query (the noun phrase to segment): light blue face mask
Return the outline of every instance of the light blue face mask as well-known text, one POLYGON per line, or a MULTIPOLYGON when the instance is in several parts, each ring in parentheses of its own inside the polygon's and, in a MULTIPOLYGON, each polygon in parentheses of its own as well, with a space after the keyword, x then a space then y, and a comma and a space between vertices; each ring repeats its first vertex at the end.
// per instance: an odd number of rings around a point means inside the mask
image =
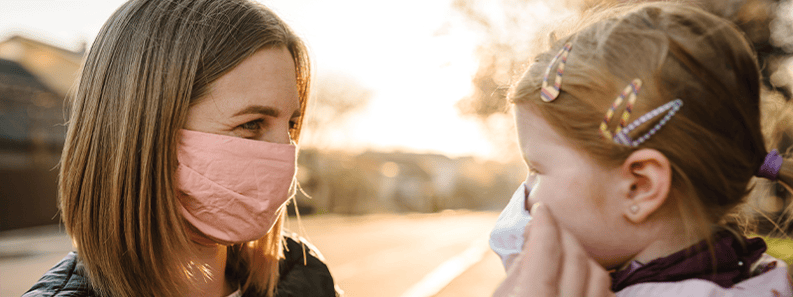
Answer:
POLYGON ((524 229, 531 219, 531 217, 525 206, 527 187, 525 183, 522 183, 515 192, 507 205, 499 216, 490 235, 489 243, 492 250, 501 257, 505 270, 508 270, 522 249, 524 241, 524 229))

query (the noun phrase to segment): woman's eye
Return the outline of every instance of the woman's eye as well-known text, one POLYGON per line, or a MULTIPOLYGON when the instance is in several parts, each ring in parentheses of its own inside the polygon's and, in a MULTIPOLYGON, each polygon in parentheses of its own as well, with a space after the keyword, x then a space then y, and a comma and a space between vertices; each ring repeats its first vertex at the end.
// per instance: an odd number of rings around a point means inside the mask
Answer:
POLYGON ((244 123, 245 124, 240 125, 241 128, 247 130, 253 131, 257 131, 261 128, 262 120, 260 119, 258 120, 256 120, 244 123))
POLYGON ((289 124, 289 131, 290 137, 296 135, 298 124, 298 122, 296 121, 290 121, 289 124))

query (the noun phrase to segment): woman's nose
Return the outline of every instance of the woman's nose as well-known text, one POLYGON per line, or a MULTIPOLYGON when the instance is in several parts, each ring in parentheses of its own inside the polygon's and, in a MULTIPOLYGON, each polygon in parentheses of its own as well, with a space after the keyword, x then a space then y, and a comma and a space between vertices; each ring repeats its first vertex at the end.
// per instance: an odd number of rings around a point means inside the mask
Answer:
POLYGON ((275 141, 276 143, 283 144, 291 144, 291 138, 289 133, 288 130, 287 130, 282 133, 279 133, 279 136, 277 141, 275 141))
POLYGON ((278 129, 274 129, 272 135, 267 135, 265 140, 272 143, 285 144, 291 144, 291 137, 289 131, 289 126, 288 122, 283 125, 279 125, 278 129))

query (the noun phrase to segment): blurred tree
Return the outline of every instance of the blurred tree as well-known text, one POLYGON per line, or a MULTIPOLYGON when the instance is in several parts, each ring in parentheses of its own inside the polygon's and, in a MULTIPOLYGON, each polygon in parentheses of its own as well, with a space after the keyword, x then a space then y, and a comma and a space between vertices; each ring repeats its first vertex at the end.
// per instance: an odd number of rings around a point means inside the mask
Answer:
POLYGON ((490 1, 486 0, 454 0, 452 7, 462 15, 468 25, 480 33, 483 39, 477 49, 477 55, 479 59, 479 66, 472 80, 474 93, 459 101, 456 106, 462 113, 484 119, 495 113, 505 113, 508 109, 505 98, 510 82, 522 71, 531 53, 539 32, 553 20, 570 15, 563 7, 556 6, 549 1, 509 0, 490 1))
POLYGON ((361 111, 369 104, 373 93, 350 76, 338 73, 319 75, 315 81, 307 110, 300 142, 304 148, 299 159, 301 179, 301 186, 309 196, 298 193, 297 198, 297 205, 303 208, 303 214, 316 211, 321 213, 332 212, 351 214, 359 212, 357 205, 368 193, 370 183, 363 180, 359 173, 345 166, 350 162, 340 162, 332 157, 344 156, 347 154, 323 154, 319 153, 331 149, 344 149, 346 133, 346 123, 354 113, 361 111), (313 201, 308 197, 316 197, 313 201))
POLYGON ((476 51, 479 61, 478 68, 472 79, 473 92, 468 96, 458 101, 455 106, 461 114, 473 117, 479 120, 486 136, 493 146, 494 154, 504 161, 518 160, 520 156, 515 136, 514 122, 508 113, 509 107, 505 99, 509 86, 525 68, 528 60, 539 43, 540 32, 546 27, 554 22, 570 16, 573 13, 562 4, 551 1, 513 0, 455 0, 452 4, 454 10, 459 12, 467 26, 480 33, 480 42, 476 51))
POLYGON ((314 94, 310 100, 304 125, 304 133, 301 137, 301 144, 308 147, 327 148, 330 143, 340 143, 332 138, 343 135, 344 124, 352 114, 361 110, 367 106, 373 93, 349 75, 335 73, 320 76, 316 81, 312 90, 314 94))
MULTIPOLYGON (((626 0, 570 0, 562 1, 540 0, 455 0, 451 6, 462 15, 468 25, 481 33, 482 40, 477 50, 479 58, 479 67, 472 80, 474 90, 471 95, 458 101, 457 106, 461 113, 485 119, 494 114, 503 113, 507 110, 506 91, 510 85, 525 68, 529 59, 540 50, 543 38, 552 39, 549 32, 553 25, 573 15, 596 7, 624 3, 626 0)), ((762 67, 763 83, 767 88, 781 93, 787 100, 791 100, 791 79, 790 70, 793 53, 793 0, 687 0, 692 4, 730 20, 744 31, 758 53, 758 61, 762 67)))

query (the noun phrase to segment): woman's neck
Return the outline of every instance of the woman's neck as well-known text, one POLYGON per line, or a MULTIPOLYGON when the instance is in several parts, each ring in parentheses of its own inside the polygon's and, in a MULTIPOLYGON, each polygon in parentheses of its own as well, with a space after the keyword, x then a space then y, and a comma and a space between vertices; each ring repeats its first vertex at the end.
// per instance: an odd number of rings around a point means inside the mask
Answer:
POLYGON ((190 287, 187 291, 187 296, 197 296, 224 297, 233 293, 236 289, 226 278, 225 272, 227 256, 227 250, 225 246, 217 244, 208 244, 204 242, 200 243, 195 243, 197 254, 195 259, 190 262, 189 273, 193 278, 195 286, 190 287))

